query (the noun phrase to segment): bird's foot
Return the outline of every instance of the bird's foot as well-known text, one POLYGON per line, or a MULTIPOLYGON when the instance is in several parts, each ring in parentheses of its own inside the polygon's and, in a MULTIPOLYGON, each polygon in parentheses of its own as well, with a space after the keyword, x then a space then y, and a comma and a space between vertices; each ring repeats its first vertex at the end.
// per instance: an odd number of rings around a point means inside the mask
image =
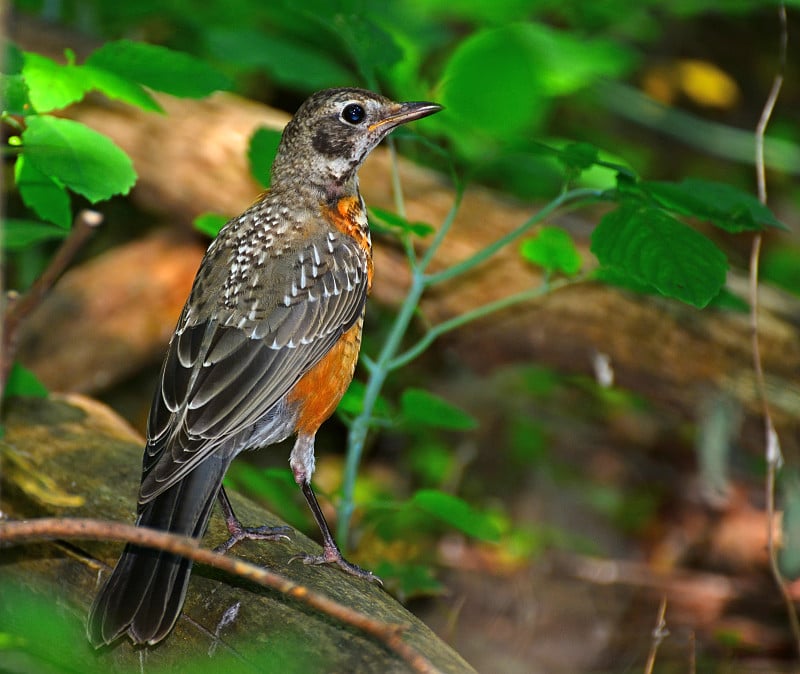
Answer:
POLYGON ((286 534, 293 530, 287 526, 277 526, 243 527, 238 521, 232 522, 228 521, 227 525, 231 537, 225 542, 214 548, 214 552, 221 553, 225 553, 242 540, 258 540, 289 541, 290 537, 286 534))
POLYGON ((295 555, 289 559, 289 563, 298 560, 307 565, 336 565, 347 574, 373 582, 383 586, 382 580, 372 572, 364 569, 346 560, 337 547, 324 547, 322 555, 314 555, 306 553, 295 555))

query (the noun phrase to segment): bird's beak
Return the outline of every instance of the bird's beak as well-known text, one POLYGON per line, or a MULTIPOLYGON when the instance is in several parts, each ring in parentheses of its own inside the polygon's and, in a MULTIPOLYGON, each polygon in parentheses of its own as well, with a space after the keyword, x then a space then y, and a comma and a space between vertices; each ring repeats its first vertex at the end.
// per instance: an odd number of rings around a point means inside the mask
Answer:
POLYGON ((385 128, 386 131, 390 130, 399 125, 431 115, 442 110, 443 106, 430 102, 408 102, 397 104, 388 110, 386 116, 368 126, 369 131, 373 131, 380 128, 385 128))

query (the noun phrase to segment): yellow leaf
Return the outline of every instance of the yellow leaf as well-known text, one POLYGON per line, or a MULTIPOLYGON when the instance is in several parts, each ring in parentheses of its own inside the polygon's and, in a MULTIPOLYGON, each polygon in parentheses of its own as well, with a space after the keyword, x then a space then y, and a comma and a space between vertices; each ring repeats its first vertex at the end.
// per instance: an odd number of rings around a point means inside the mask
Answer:
POLYGON ((729 108, 738 102, 740 94, 739 88, 735 81, 725 72, 710 62, 692 59, 681 60, 677 65, 677 71, 682 90, 687 97, 697 104, 706 107, 729 108))

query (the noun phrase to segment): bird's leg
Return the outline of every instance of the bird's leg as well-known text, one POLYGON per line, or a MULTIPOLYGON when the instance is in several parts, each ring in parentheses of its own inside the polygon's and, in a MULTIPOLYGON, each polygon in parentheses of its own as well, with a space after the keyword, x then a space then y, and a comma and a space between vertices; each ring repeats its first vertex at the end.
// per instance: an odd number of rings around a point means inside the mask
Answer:
POLYGON ((299 435, 290 458, 290 463, 295 479, 308 503, 322 536, 323 551, 321 555, 313 555, 305 553, 293 556, 290 561, 299 560, 308 565, 334 564, 350 575, 362 578, 382 584, 381 579, 370 571, 361 568, 345 559, 337 545, 310 483, 311 475, 315 468, 314 449, 314 436, 299 435))
POLYGON ((300 485, 302 492, 306 499, 322 535, 323 551, 321 555, 301 554, 295 556, 289 561, 300 560, 305 564, 315 565, 330 564, 335 564, 348 574, 382 584, 381 579, 370 571, 364 569, 346 560, 343 556, 334 539, 331 531, 317 500, 309 481, 303 481, 300 485))
POLYGON ((218 499, 230 536, 228 540, 215 548, 214 551, 218 553, 225 553, 239 541, 248 539, 253 540, 289 540, 286 532, 291 532, 291 528, 287 526, 272 527, 268 526, 254 527, 243 527, 233 510, 232 505, 223 486, 218 493, 218 499))

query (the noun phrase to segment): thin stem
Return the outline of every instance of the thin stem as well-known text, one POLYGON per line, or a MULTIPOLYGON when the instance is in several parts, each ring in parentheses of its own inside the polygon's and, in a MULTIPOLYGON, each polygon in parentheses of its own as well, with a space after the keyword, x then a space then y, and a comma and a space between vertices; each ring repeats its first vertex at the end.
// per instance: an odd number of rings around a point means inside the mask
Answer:
POLYGON ((419 356, 439 337, 470 322, 474 321, 519 303, 535 300, 557 289, 579 282, 571 279, 565 279, 551 283, 546 280, 538 287, 522 291, 506 297, 490 302, 431 327, 419 341, 403 353, 392 359, 388 365, 393 370, 404 366, 419 356))
POLYGON ((576 189, 562 194, 514 230, 466 260, 436 274, 424 275, 425 271, 455 220, 463 197, 463 187, 458 183, 454 202, 436 236, 417 265, 412 265, 412 277, 411 284, 379 355, 371 365, 360 414, 353 419, 349 431, 341 499, 338 510, 337 539, 340 546, 346 546, 349 536, 350 522, 354 509, 354 496, 356 476, 365 445, 374 408, 386 379, 391 371, 415 358, 438 336, 478 318, 521 301, 538 297, 553 287, 547 285, 490 303, 436 326, 416 345, 398 358, 397 353, 424 292, 428 286, 452 278, 473 268, 525 233, 534 225, 567 203, 600 198, 603 193, 590 189, 576 189))
POLYGON ((337 539, 340 546, 346 546, 349 535, 349 527, 354 507, 353 497, 357 472, 365 445, 370 423, 374 408, 390 369, 389 364, 396 353, 416 310, 425 287, 424 279, 421 273, 416 272, 412 274, 412 283, 378 357, 374 362, 365 388, 362 411, 353 421, 349 429, 347 451, 342 488, 342 496, 338 512, 337 539))
POLYGON ((464 190, 463 184, 460 181, 455 184, 456 190, 455 199, 448 213, 422 258, 419 264, 419 268, 423 271, 426 269, 435 255, 452 226, 461 204, 463 198, 464 190))
POLYGON ((644 672, 647 674, 652 674, 654 667, 658 650, 662 642, 669 634, 666 625, 665 617, 667 605, 667 598, 663 595, 660 605, 656 625, 652 633, 651 645, 644 672))
MULTIPOLYGON (((800 620, 778 564, 774 535, 775 511, 775 488, 777 473, 782 463, 780 444, 774 424, 766 391, 765 378, 760 349, 758 322, 758 273, 761 248, 763 239, 760 232, 754 236, 751 250, 749 284, 750 308, 750 323, 754 370, 757 388, 761 402, 765 428, 765 450, 767 466, 767 474, 765 483, 767 540, 770 570, 785 605, 796 648, 800 654, 800 620)), ((779 45, 779 67, 756 128, 756 154, 755 158, 759 200, 766 205, 767 197, 764 152, 764 140, 766 131, 782 87, 786 61, 788 34, 785 5, 781 4, 779 8, 779 16, 781 31, 779 45)))
MULTIPOLYGON (((516 228, 466 259, 432 275, 427 276, 426 281, 429 286, 449 280, 467 272, 486 261, 500 250, 526 233, 532 227, 551 215, 565 204, 574 201, 598 199, 602 196, 602 191, 586 188, 579 188, 561 194, 516 228)), ((427 258, 423 258, 423 269, 427 258)))
POLYGON ((20 325, 43 300, 97 227, 103 222, 103 216, 99 212, 91 210, 82 210, 76 215, 71 232, 58 249, 46 268, 24 295, 11 302, 5 313, 2 338, 2 347, 0 347, 0 392, 4 388, 16 351, 18 334, 20 325))
MULTIPOLYGON (((397 352, 417 308, 426 286, 425 277, 422 272, 431 251, 430 247, 421 263, 411 265, 411 285, 378 356, 370 365, 368 379, 364 394, 362 411, 352 421, 349 430, 341 499, 338 510, 337 537, 340 547, 346 548, 349 535, 350 522, 354 509, 354 494, 357 471, 362 457, 373 412, 384 383, 391 369, 389 364, 397 352)), ((440 243, 458 211, 462 193, 459 188, 453 204, 431 247, 435 249, 440 243)))

